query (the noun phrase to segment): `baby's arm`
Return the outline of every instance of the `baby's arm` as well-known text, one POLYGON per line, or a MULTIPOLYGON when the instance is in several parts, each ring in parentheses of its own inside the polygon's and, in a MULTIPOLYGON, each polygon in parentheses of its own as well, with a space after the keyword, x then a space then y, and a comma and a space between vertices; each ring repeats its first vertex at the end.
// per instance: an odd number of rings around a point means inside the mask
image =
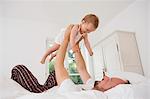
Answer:
POLYGON ((93 54, 93 52, 88 39, 88 38, 87 34, 86 37, 85 35, 83 39, 84 39, 85 46, 87 49, 91 57, 93 54))
POLYGON ((76 34, 77 36, 79 26, 78 25, 74 25, 71 31, 70 37, 70 41, 71 47, 72 48, 75 46, 76 42, 76 34))

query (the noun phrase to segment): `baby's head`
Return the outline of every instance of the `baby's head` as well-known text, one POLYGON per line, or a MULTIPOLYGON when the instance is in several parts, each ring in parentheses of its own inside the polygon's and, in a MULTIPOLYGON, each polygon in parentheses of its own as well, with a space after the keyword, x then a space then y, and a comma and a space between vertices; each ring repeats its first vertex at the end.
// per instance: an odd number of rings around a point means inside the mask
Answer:
POLYGON ((97 16, 93 14, 89 14, 87 15, 82 19, 81 24, 81 33, 89 33, 93 31, 95 31, 98 26, 99 22, 99 20, 97 16))

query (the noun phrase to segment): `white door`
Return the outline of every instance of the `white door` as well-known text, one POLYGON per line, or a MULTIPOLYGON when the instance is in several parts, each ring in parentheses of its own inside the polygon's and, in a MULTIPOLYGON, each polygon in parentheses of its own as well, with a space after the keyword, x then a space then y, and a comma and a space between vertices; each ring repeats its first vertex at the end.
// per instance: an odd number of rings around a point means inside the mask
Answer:
POLYGON ((93 52, 94 52, 93 57, 93 63, 94 71, 94 75, 96 80, 101 80, 103 75, 104 59, 103 61, 103 57, 102 48, 100 45, 96 45, 98 46, 94 47, 93 52))
POLYGON ((108 73, 112 71, 121 71, 121 67, 120 64, 121 66, 119 56, 119 51, 118 53, 119 49, 117 43, 116 44, 115 40, 111 40, 107 41, 104 45, 103 43, 103 49, 104 59, 105 63, 104 63, 107 69, 107 71, 108 73))

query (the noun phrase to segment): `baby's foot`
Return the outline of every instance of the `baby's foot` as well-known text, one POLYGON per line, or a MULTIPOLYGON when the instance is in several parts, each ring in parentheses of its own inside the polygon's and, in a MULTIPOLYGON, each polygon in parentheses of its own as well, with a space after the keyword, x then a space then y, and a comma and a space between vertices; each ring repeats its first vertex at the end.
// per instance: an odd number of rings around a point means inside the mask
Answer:
POLYGON ((44 62, 46 61, 42 59, 40 62, 42 64, 46 63, 44 62))
POLYGON ((51 56, 49 60, 49 62, 57 55, 55 54, 51 54, 51 56))
POLYGON ((50 57, 49 60, 49 62, 54 58, 52 57, 50 57))

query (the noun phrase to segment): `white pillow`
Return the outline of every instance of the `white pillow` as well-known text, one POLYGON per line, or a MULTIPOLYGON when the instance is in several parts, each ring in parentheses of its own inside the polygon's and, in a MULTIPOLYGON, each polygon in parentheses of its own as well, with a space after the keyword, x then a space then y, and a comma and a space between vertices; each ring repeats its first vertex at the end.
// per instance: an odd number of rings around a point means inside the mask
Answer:
POLYGON ((142 75, 136 73, 130 72, 119 72, 115 71, 115 72, 108 73, 110 74, 108 76, 112 77, 116 77, 124 79, 129 80, 131 84, 135 84, 140 83, 146 80, 146 79, 147 78, 142 75))

